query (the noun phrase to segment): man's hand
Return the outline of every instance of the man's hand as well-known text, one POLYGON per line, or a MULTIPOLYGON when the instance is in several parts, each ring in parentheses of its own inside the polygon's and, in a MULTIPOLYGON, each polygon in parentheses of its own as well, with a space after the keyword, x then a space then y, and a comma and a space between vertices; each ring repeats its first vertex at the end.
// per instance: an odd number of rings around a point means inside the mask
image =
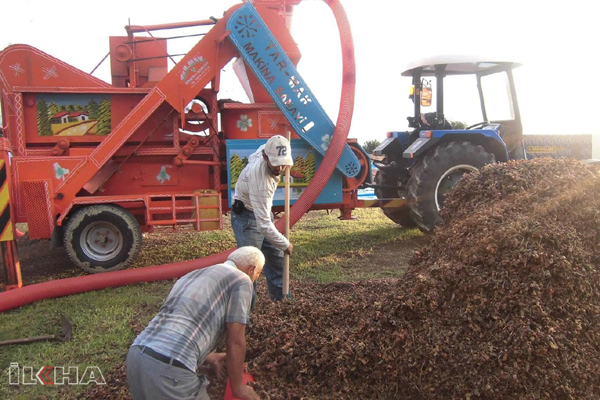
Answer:
POLYGON ((238 390, 238 392, 233 394, 235 397, 244 400, 259 400, 260 398, 257 393, 256 393, 252 387, 246 385, 242 385, 238 390))
POLYGON ((253 389, 243 384, 242 374, 246 348, 245 331, 246 325, 239 323, 227 323, 227 351, 226 355, 227 371, 230 385, 234 396, 241 399, 248 399, 252 400, 259 399, 253 389))
POLYGON ((227 378, 226 369, 226 353, 216 353, 212 352, 206 357, 205 362, 210 365, 219 380, 227 378))
POLYGON ((289 247, 283 252, 286 254, 290 256, 291 256, 293 249, 293 245, 290 241, 289 243, 289 247))

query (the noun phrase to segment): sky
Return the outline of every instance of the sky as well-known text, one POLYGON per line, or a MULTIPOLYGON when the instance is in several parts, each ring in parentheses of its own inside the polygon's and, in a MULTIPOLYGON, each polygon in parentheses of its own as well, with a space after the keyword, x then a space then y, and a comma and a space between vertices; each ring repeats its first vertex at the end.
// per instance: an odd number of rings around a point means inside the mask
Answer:
MULTIPOLYGON (((407 130, 406 117, 411 114, 412 105, 408 97, 409 78, 399 76, 408 63, 434 55, 451 54, 472 54, 514 60, 525 64, 514 73, 525 134, 594 134, 594 157, 600 158, 600 125, 593 120, 599 109, 600 80, 596 79, 600 56, 595 44, 600 36, 600 26, 594 19, 597 14, 593 1, 575 0, 566 1, 510 0, 485 1, 455 0, 404 1, 394 0, 341 0, 350 21, 355 48, 357 72, 355 105, 350 136, 362 143, 372 139, 383 141, 387 131, 407 130)), ((29 44, 86 72, 91 72, 108 51, 108 37, 124 35, 127 23, 143 25, 207 19, 211 16, 220 17, 226 9, 240 1, 220 0, 172 0, 165 2, 135 0, 88 3, 83 7, 39 0, 22 0, 3 3, 0 30, 0 48, 19 43, 29 44)), ((322 0, 305 0, 295 8, 291 31, 303 55, 297 69, 334 122, 337 117, 341 84, 341 66, 338 34, 332 13, 322 0)), ((478 105, 460 100, 446 103, 446 117, 471 124, 481 121, 478 105)), ((223 70, 221 97, 247 101, 230 66, 223 70)), ((108 60, 93 73, 98 78, 110 81, 108 60)), ((169 43, 171 53, 185 52, 192 42, 169 43)))

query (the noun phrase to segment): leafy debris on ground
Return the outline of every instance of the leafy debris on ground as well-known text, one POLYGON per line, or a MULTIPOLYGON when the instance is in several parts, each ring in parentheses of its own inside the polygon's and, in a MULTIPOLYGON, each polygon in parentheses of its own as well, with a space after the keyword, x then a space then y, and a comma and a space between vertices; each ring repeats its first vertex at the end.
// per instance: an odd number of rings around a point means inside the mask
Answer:
POLYGON ((467 177, 449 197, 443 215, 445 224, 438 230, 427 248, 416 253, 412 265, 401 280, 384 280, 325 285, 305 284, 294 287, 295 301, 290 304, 259 303, 249 336, 248 357, 262 397, 270 399, 389 399, 474 398, 497 399, 529 398, 600 399, 600 245, 600 175, 598 170, 573 160, 538 159, 533 161, 493 165, 467 177))
MULTIPOLYGON (((410 267, 403 278, 327 284, 293 282, 294 302, 270 303, 264 285, 259 285, 259 300, 248 330, 247 364, 257 380, 254 386, 263 399, 544 399, 598 399, 600 393, 600 170, 573 160, 536 159, 488 166, 464 178, 448 197, 443 215, 445 224, 438 229, 426 248, 415 253, 410 267)), ((211 398, 220 399, 224 394, 224 381, 209 386, 211 398)), ((123 393, 112 387, 109 394, 123 393)))

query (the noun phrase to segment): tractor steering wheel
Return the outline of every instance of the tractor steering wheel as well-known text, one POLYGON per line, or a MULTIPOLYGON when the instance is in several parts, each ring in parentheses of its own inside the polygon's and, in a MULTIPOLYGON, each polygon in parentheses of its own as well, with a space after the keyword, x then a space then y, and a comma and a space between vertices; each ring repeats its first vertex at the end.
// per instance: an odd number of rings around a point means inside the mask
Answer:
POLYGON ((468 130, 473 129, 477 127, 482 127, 490 123, 488 122, 490 121, 485 121, 481 122, 471 125, 465 128, 468 130))

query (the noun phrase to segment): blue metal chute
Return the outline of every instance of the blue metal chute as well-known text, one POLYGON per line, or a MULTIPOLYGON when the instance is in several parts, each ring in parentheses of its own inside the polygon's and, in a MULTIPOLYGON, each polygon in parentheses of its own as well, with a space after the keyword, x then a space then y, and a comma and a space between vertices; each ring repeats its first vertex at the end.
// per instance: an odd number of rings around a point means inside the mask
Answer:
MULTIPOLYGON (((238 50, 240 54, 262 84, 275 103, 290 123, 295 132, 320 154, 325 155, 333 136, 335 126, 298 72, 294 65, 270 31, 252 4, 247 3, 241 7, 229 18, 227 27, 230 32, 229 38, 238 50)), ((336 167, 341 173, 350 178, 357 176, 360 171, 360 162, 347 143, 336 167)))

